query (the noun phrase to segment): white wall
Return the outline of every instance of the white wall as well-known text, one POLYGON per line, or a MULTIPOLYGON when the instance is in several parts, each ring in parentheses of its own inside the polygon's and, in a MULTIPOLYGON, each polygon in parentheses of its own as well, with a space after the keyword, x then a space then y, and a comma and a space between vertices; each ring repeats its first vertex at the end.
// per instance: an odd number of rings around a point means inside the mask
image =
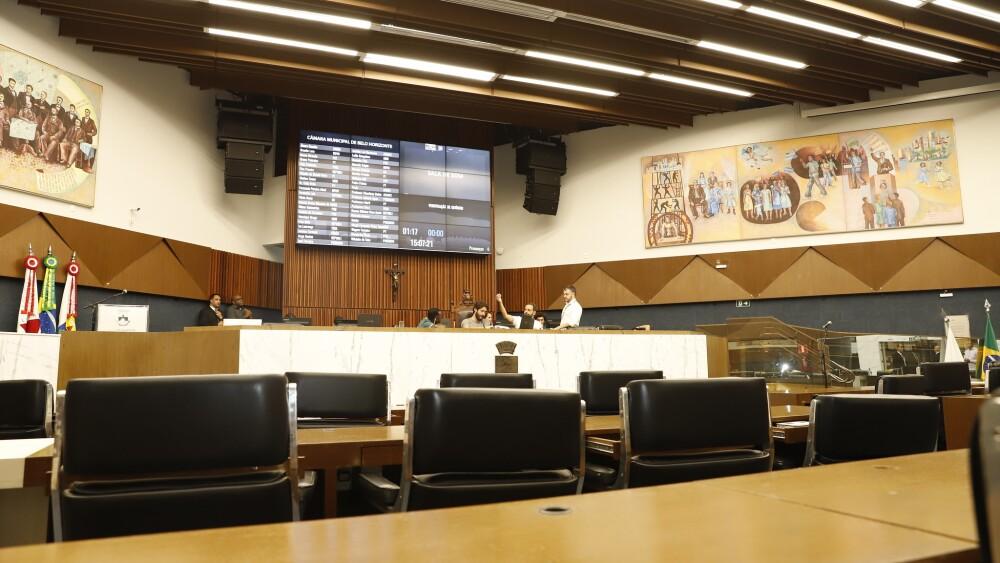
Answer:
POLYGON ((103 97, 98 125, 100 136, 95 207, 86 208, 7 189, 0 188, 0 203, 18 206, 262 258, 273 258, 262 244, 283 241, 284 178, 271 178, 272 163, 268 162, 264 196, 230 195, 223 192, 224 160, 215 143, 215 93, 190 86, 186 72, 170 66, 145 63, 131 57, 97 53, 69 38, 59 37, 56 18, 41 15, 37 8, 6 3, 0 23, 0 43, 102 85, 103 97), (131 225, 131 208, 142 208, 131 225))
MULTIPOLYGON (((664 130, 638 126, 606 128, 564 136, 567 146, 568 172, 563 178, 558 216, 532 215, 523 209, 524 177, 514 173, 514 151, 508 146, 495 149, 497 269, 776 248, 990 232, 998 230, 997 215, 1000 203, 1000 92, 953 99, 815 118, 801 118, 799 106, 783 106, 698 117, 691 128, 664 130), (749 143, 954 118, 966 222, 956 225, 684 245, 657 249, 645 249, 640 160, 643 156, 707 149, 749 143)), ((896 90, 877 94, 876 99, 991 81, 966 77, 925 84, 919 89, 896 90)))

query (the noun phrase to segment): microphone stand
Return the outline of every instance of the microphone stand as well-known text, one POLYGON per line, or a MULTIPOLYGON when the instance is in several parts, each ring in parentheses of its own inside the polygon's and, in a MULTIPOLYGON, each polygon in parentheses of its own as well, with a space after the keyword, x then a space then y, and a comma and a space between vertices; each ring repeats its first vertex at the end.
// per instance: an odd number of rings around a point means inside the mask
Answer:
POLYGON ((828 334, 828 328, 829 324, 823 326, 824 336, 820 341, 821 350, 821 358, 824 377, 825 387, 830 387, 828 363, 828 350, 827 346, 828 334))
POLYGON ((126 289, 83 307, 81 310, 93 309, 91 328, 91 331, 96 331, 97 317, 97 312, 96 307, 101 304, 107 302, 120 296, 128 293, 127 289, 126 289))

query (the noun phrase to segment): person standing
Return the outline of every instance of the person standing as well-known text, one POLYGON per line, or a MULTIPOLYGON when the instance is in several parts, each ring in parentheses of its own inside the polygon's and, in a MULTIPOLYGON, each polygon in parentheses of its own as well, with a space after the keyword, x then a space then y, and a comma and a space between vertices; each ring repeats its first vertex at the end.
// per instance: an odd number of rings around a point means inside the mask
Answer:
POLYGON ((212 293, 207 306, 201 309, 198 316, 198 326, 221 326, 224 318, 221 308, 221 295, 217 293, 212 293))
POLYGON ((732 181, 727 181, 723 193, 725 201, 725 209, 727 214, 736 214, 736 193, 732 183, 732 181))
POLYGON ((241 295, 237 294, 232 297, 232 303, 228 308, 226 314, 226 319, 251 319, 253 318, 251 309, 245 307, 243 299, 241 295))
POLYGON ((819 186, 822 195, 827 195, 826 189, 820 178, 820 164, 815 159, 813 155, 809 155, 806 167, 809 179, 807 186, 805 197, 810 199, 812 192, 813 186, 819 186))
POLYGON ((571 285, 565 287, 563 291, 563 297, 565 304, 563 308, 559 326, 556 327, 557 330, 562 329, 576 328, 579 327, 583 311, 582 307, 576 298, 576 288, 571 285))
POLYGON ((466 329, 485 329, 492 328, 492 323, 488 320, 489 312, 485 303, 481 301, 476 301, 473 306, 473 315, 461 321, 461 328, 466 329))
POLYGON ((533 303, 526 303, 523 308, 523 315, 509 315, 502 300, 502 294, 497 293, 496 298, 500 315, 516 329, 542 329, 542 323, 535 319, 536 310, 533 303))
POLYGON ((894 192, 891 196, 890 204, 895 210, 897 226, 902 227, 906 226, 905 221, 906 214, 904 204, 898 193, 894 192))
POLYGON ((875 227, 875 215, 876 211, 874 206, 869 201, 867 197, 862 197, 862 210, 865 226, 864 225, 865 230, 873 230, 875 227))

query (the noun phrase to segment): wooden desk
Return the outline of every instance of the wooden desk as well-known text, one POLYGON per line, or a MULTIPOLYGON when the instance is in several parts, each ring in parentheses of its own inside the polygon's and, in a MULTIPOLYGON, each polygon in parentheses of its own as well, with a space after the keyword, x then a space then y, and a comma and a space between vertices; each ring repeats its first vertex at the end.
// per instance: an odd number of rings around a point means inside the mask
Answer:
POLYGON ((791 405, 808 406, 815 395, 828 394, 857 393, 869 394, 875 392, 875 388, 871 386, 857 388, 853 387, 828 387, 804 384, 768 383, 767 387, 771 406, 791 405))
MULTIPOLYGON (((958 537, 811 506, 704 481, 677 485, 442 510, 140 536, 0 549, 0 562, 72 563, 77 562, 141 560, 145 563, 239 561, 283 562, 290 561, 406 561, 410 563, 449 561, 499 562, 598 561, 736 561, 747 562, 944 561, 969 562, 977 560, 976 543, 965 538, 964 527, 958 537), (551 506, 567 507, 569 513, 545 516, 539 510, 551 506)), ((972 516, 967 496, 946 495, 936 504, 920 504, 920 512, 946 515, 964 523, 972 516)), ((848 511, 863 512, 876 502, 856 494, 862 508, 848 505, 848 511)), ((821 472, 819 468, 773 473, 776 480, 801 472, 821 472)), ((937 475, 950 481, 942 485, 955 488, 953 467, 937 475)))
POLYGON ((846 514, 971 542, 977 541, 969 475, 968 450, 950 451, 806 468, 705 481, 707 486, 755 494, 815 508, 846 514))
POLYGON ((950 396, 940 397, 943 417, 946 445, 948 450, 969 448, 972 430, 983 402, 990 398, 986 395, 966 395, 964 396, 950 396))

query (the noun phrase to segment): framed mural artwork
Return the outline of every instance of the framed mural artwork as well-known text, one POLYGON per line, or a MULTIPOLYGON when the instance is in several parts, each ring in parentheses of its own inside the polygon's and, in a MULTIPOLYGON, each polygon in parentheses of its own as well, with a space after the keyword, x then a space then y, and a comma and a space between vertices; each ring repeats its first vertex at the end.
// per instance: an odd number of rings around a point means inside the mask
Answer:
POLYGON ((708 150, 643 157, 641 165, 646 248, 652 248, 684 244, 947 224, 964 222, 953 120, 944 120, 866 130, 749 144, 708 150))
POLYGON ((0 186, 88 207, 94 206, 100 126, 102 86, 19 52, 0 45, 0 158, 0 186))

